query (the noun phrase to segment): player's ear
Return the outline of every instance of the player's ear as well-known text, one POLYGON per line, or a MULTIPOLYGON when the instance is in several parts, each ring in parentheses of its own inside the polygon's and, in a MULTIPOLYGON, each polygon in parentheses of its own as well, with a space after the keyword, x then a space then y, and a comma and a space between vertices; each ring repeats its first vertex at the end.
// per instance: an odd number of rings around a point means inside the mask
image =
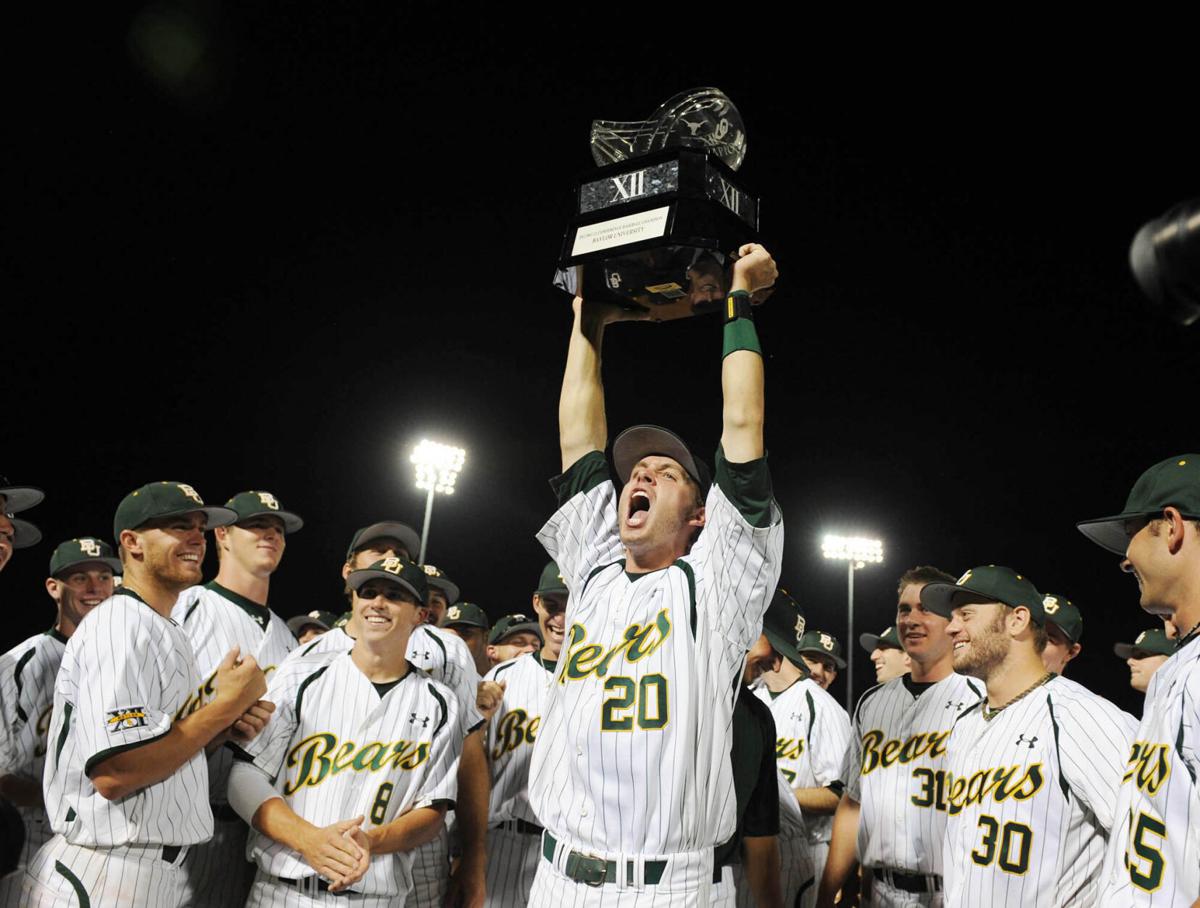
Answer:
POLYGON ((350 562, 346 561, 343 565, 341 572, 343 579, 347 579, 349 575, 353 569, 350 562))
POLYGON ((486 648, 486 654, 489 660, 494 664, 500 660, 495 646, 489 643, 486 648))
POLYGON ((706 509, 702 504, 688 522, 689 525, 697 528, 703 528, 706 520, 706 509))
POLYGON ((1171 554, 1176 554, 1182 546, 1186 532, 1185 521, 1178 509, 1172 505, 1163 509, 1162 518, 1166 523, 1168 531, 1166 537, 1169 550, 1171 554))
POLYGON ((1082 645, 1079 643, 1075 643, 1068 649, 1068 661, 1075 658, 1082 651, 1082 645))
POLYGON ((59 591, 60 589, 59 582, 56 578, 48 577, 45 582, 46 589, 49 595, 58 603, 59 598, 59 591))
POLYGON ((139 534, 133 530, 126 529, 121 531, 118 541, 121 547, 131 556, 141 556, 143 552, 142 542, 139 534))

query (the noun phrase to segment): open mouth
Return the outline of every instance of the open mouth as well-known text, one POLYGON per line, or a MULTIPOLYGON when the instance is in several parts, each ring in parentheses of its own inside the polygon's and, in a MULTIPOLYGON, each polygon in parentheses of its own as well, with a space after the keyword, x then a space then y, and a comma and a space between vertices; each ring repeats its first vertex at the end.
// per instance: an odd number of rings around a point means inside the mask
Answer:
POLYGON ((390 627, 392 623, 391 619, 384 615, 376 614, 365 614, 363 620, 364 624, 369 627, 383 629, 390 627))
POLYGON ((646 491, 639 489, 633 492, 630 497, 629 510, 626 520, 627 526, 634 528, 642 526, 646 521, 651 505, 650 497, 646 491))

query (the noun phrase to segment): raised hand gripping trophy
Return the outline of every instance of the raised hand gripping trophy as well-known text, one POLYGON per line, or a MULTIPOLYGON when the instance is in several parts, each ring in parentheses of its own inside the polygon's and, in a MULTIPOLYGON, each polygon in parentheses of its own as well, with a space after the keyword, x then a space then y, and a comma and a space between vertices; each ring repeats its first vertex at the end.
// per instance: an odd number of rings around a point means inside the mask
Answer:
MULTIPOLYGON (((741 245, 757 241, 759 201, 735 184, 733 178, 746 153, 746 136, 739 111, 718 88, 700 88, 678 94, 660 106, 649 120, 638 122, 593 121, 590 148, 598 168, 577 181, 574 213, 565 236, 554 284, 564 290, 591 299, 606 299, 649 310, 655 320, 677 319, 720 309, 729 288, 732 256, 741 245)), ((754 295, 758 303, 769 291, 754 295)))

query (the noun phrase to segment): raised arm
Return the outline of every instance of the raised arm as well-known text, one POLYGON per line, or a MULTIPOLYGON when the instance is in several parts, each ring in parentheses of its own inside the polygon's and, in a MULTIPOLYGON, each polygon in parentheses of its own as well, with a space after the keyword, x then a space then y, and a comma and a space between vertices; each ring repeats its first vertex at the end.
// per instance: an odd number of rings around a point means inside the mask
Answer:
POLYGON ((769 252, 759 244, 747 244, 739 250, 740 257, 734 265, 725 330, 725 354, 722 367, 723 425, 721 442, 725 457, 732 463, 745 463, 762 457, 765 452, 763 437, 764 409, 764 374, 762 356, 753 322, 749 314, 749 297, 753 292, 772 286, 777 276, 776 265, 769 252))

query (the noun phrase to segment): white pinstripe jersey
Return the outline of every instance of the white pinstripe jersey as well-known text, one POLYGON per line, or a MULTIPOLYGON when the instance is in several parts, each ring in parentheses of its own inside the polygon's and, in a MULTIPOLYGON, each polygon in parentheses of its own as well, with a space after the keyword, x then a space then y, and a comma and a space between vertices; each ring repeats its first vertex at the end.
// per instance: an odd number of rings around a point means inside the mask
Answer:
MULTIPOLYGON (((202 586, 191 587, 182 593, 172 611, 172 617, 182 627, 190 642, 203 680, 203 702, 211 701, 216 692, 215 677, 219 664, 234 646, 239 646, 242 654, 253 656, 268 678, 297 643, 284 621, 270 610, 212 581, 202 586)), ((224 804, 232 753, 223 746, 209 757, 210 798, 213 804, 224 804)))
POLYGON ((942 850, 946 819, 944 791, 946 742, 955 719, 983 696, 985 688, 980 681, 952 673, 940 681, 922 687, 906 675, 867 690, 856 707, 844 776, 846 794, 861 805, 857 842, 857 856, 863 867, 878 867, 925 875, 942 873, 942 850))
POLYGON ((486 746, 492 770, 492 783, 488 825, 519 818, 535 825, 539 822, 530 805, 528 793, 530 760, 553 679, 553 668, 543 665, 539 652, 533 652, 497 665, 485 675, 485 680, 504 681, 506 686, 502 702, 488 725, 486 746))
POLYGON ((196 795, 208 789, 207 764, 202 750, 167 778, 117 801, 107 801, 94 789, 85 769, 119 752, 167 735, 174 722, 199 708, 201 680, 191 648, 181 628, 171 619, 161 616, 126 587, 87 614, 67 644, 56 684, 43 791, 53 830, 75 845, 107 847, 126 844, 190 845, 207 840, 212 835, 213 817, 206 797, 196 795))
POLYGON ((1159 667, 1151 678, 1141 719, 1126 761, 1117 802, 1115 824, 1105 862, 1105 879, 1110 891, 1105 904, 1189 908, 1200 896, 1200 638, 1193 638, 1159 667))
MULTIPOLYGON (((383 825, 409 810, 454 801, 462 737, 452 732, 460 724, 457 702, 448 688, 412 667, 404 678, 382 696, 346 653, 289 659, 273 676, 266 698, 277 706, 265 730, 243 748, 256 767, 272 778, 277 792, 296 813, 318 827, 363 814, 365 827, 383 825)), ((375 896, 403 896, 411 886, 410 858, 404 853, 373 855, 366 875, 351 890, 375 896)), ((263 871, 272 876, 293 879, 314 875, 300 854, 252 829, 247 851, 263 871)))
POLYGON ((1089 908, 1099 903, 1100 871, 1124 764, 1136 726, 1134 718, 1073 681, 1057 676, 987 720, 979 703, 956 721, 948 742, 944 795, 948 806, 943 862, 946 906, 1028 905, 1089 908))
MULTIPOLYGON (((792 789, 826 787, 842 783, 850 737, 850 720, 844 709, 830 694, 809 678, 799 680, 775 696, 763 685, 755 693, 770 707, 776 726, 776 758, 782 774, 792 789)), ((814 844, 831 841, 833 816, 805 816, 808 840, 814 844)), ((795 794, 789 789, 787 799, 796 804, 795 794)))
MULTIPOLYGON (((705 527, 689 553, 665 569, 631 578, 624 570, 624 552, 618 534, 618 497, 602 454, 592 451, 570 468, 561 481, 576 489, 537 536, 561 570, 571 594, 565 615, 566 637, 531 762, 530 801, 535 814, 552 833, 602 854, 666 854, 704 850, 727 840, 734 832, 736 805, 729 755, 732 714, 745 653, 760 633, 762 617, 778 579, 783 538, 782 518, 773 500, 769 505, 769 526, 758 529, 746 521, 717 482, 707 493, 705 527)), ((724 466, 718 453, 718 477, 724 466)))

